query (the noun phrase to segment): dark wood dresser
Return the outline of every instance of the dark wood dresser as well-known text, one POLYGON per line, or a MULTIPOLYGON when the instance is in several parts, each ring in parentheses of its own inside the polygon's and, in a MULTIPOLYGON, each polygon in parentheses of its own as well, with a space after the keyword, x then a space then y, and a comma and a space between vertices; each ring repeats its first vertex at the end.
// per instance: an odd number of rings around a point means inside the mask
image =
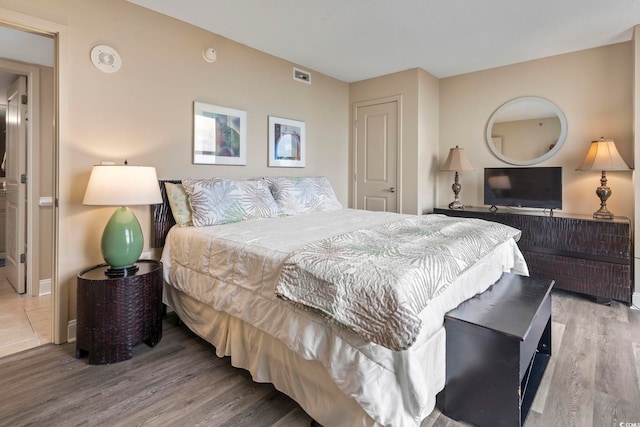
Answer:
POLYGON ((589 215, 555 214, 551 217, 548 213, 524 212, 503 208, 491 213, 488 207, 475 207, 462 210, 452 210, 445 208, 434 208, 434 213, 459 217, 478 218, 502 223, 517 228, 523 232, 518 244, 528 264, 531 276, 539 278, 555 280, 555 288, 577 292, 595 297, 600 303, 613 299, 630 305, 632 296, 633 258, 631 239, 631 225, 628 218, 618 217, 613 220, 598 220, 589 215))

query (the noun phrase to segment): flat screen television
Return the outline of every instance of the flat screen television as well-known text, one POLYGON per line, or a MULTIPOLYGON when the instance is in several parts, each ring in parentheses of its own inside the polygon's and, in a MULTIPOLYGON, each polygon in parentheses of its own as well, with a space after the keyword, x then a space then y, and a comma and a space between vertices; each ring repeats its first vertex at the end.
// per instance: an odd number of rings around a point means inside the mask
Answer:
POLYGON ((508 167, 504 168, 484 168, 484 204, 492 206, 507 206, 552 209, 562 209, 562 167, 508 167))

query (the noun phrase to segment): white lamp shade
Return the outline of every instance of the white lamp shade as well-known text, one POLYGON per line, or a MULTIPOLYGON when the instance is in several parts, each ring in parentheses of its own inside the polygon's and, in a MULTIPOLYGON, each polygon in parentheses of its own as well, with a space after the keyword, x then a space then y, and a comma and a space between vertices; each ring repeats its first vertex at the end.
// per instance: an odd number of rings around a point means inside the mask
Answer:
POLYGON ((451 148, 447 159, 442 166, 440 170, 443 171, 470 171, 475 170, 473 166, 467 158, 463 148, 455 147, 456 148, 451 148))
POLYGON ((585 159, 582 164, 578 169, 581 171, 622 171, 630 169, 617 150, 614 140, 601 138, 600 140, 592 141, 590 148, 585 159))
POLYGON ((162 197, 160 191, 155 168, 142 166, 122 166, 100 165, 93 167, 83 201, 84 205, 122 206, 147 205, 162 203, 162 197))

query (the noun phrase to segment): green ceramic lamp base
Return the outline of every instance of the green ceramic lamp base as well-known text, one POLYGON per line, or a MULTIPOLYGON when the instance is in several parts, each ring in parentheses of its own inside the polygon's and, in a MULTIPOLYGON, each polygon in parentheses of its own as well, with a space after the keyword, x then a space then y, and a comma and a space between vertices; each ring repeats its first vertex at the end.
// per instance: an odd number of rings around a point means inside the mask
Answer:
POLYGON ((101 247, 103 256, 106 262, 110 267, 106 274, 115 277, 122 277, 135 273, 137 270, 135 263, 139 258, 142 252, 143 246, 143 235, 139 222, 131 210, 126 207, 119 207, 112 215, 105 228, 102 236, 101 247))

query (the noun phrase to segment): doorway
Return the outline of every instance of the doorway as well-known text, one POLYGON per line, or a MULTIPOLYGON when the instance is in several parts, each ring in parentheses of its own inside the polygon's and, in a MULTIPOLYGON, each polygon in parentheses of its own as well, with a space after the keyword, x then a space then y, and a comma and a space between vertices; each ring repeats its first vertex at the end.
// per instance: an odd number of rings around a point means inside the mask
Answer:
MULTIPOLYGON (((1 226, 9 237, 22 227, 26 244, 17 248, 17 264, 24 269, 23 278, 16 281, 25 287, 8 296, 6 287, 9 268, 0 266, 0 292, 3 296, 2 314, 6 316, 0 326, 3 332, 0 342, 0 356, 52 341, 52 303, 53 254, 54 249, 52 201, 54 177, 54 147, 55 135, 53 126, 55 106, 54 97, 54 73, 55 39, 51 36, 0 26, 0 105, 8 105, 6 95, 10 84, 20 78, 26 79, 26 96, 21 98, 28 120, 27 135, 23 138, 26 169, 19 185, 25 194, 20 204, 21 212, 1 226)), ((4 158, 8 150, 0 145, 0 158, 4 158)), ((11 250, 4 237, 2 244, 7 252, 11 250)), ((0 183, 0 192, 6 184, 0 183)))
POLYGON ((354 128, 354 169, 355 173, 354 186, 354 208, 359 209, 390 212, 399 212, 400 200, 400 189, 398 175, 400 169, 398 165, 400 141, 399 132, 400 97, 393 97, 362 102, 354 104, 353 115, 355 119, 354 128))
POLYGON ((3 184, 3 193, 5 201, 5 277, 19 294, 33 295, 35 291, 31 284, 27 285, 26 274, 26 267, 27 239, 32 232, 31 227, 27 220, 26 213, 27 200, 26 195, 27 162, 26 157, 29 140, 29 134, 33 134, 34 123, 31 116, 32 110, 28 104, 27 83, 27 75, 18 75, 7 91, 5 150, 3 157, 2 168, 5 172, 5 180, 3 184))

